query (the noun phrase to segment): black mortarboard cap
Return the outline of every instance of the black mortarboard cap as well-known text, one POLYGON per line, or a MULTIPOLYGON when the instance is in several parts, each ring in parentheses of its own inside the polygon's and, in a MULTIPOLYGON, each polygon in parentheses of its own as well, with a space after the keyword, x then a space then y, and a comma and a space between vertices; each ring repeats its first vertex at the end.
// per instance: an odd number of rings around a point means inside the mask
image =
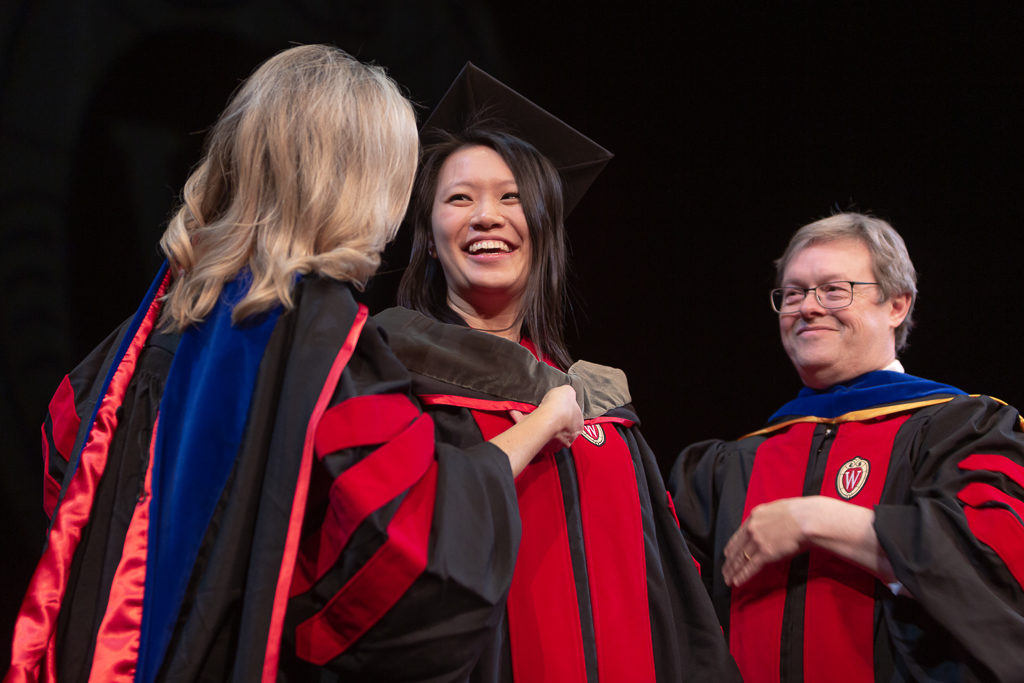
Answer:
POLYGON ((529 142, 551 161, 562 177, 564 189, 564 213, 568 215, 609 161, 613 154, 551 114, 474 65, 468 61, 421 128, 421 138, 426 145, 434 141, 433 134, 439 129, 456 135, 475 123, 491 126, 492 122, 502 130, 529 142))

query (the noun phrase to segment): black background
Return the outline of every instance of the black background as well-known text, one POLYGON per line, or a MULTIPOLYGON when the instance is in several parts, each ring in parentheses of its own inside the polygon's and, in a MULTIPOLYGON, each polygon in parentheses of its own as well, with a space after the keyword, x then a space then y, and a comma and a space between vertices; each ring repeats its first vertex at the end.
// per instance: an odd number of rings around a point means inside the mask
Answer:
MULTIPOLYGON (((1020 345, 1022 113, 1024 7, 1018 3, 921 3, 883 10, 864 3, 787 3, 785 11, 724 3, 633 3, 613 7, 465 2, 149 1, 9 1, 0 9, 0 443, 5 554, 1 600, 3 642, 43 540, 38 432, 50 395, 66 371, 135 308, 160 262, 155 245, 209 126, 239 82, 263 59, 294 43, 328 42, 387 67, 425 114, 468 58, 617 154, 569 220, 577 304, 570 345, 574 356, 624 368, 649 441, 666 468, 683 445, 702 438, 738 436, 757 427, 800 387, 777 339, 776 317, 767 304, 773 263, 796 227, 837 210, 866 210, 891 221, 904 237, 920 274, 917 325, 902 359, 909 372, 1024 405, 1020 345)), ((403 236, 388 251, 382 274, 364 297, 374 312, 389 305, 409 244, 403 236)))

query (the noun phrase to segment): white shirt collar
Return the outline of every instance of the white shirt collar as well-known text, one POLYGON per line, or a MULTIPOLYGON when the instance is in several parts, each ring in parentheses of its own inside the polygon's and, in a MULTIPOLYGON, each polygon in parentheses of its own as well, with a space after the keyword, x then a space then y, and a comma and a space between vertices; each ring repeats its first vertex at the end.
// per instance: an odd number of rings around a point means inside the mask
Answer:
POLYGON ((887 371, 891 371, 896 372, 905 373, 905 369, 901 363, 898 359, 895 359, 881 370, 887 371))

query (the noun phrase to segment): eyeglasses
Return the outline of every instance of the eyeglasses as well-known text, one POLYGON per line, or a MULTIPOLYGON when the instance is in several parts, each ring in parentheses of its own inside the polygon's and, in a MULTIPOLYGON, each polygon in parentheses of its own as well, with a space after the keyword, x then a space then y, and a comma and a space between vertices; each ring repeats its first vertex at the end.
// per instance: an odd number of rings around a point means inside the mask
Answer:
POLYGON ((807 288, 795 286, 787 286, 771 290, 771 303, 774 311, 781 314, 795 313, 799 310, 807 294, 813 291, 817 302, 825 309, 839 309, 851 305, 853 301, 853 289, 855 285, 879 285, 875 282, 839 281, 834 281, 821 284, 815 287, 807 288))

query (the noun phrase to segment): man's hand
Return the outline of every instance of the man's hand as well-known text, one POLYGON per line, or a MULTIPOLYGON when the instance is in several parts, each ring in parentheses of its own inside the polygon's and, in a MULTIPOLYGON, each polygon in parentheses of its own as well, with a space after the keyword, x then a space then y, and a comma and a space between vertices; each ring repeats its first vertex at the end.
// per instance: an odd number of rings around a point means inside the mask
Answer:
POLYGON ((874 528, 874 510, 820 495, 779 500, 756 506, 727 544, 724 551, 726 560, 722 570, 727 585, 737 586, 747 581, 769 563, 789 558, 813 547, 819 547, 865 569, 887 584, 896 581, 891 565, 879 544, 874 528))
POLYGON ((787 498, 756 506, 727 544, 724 551, 726 561, 723 567, 723 577, 728 585, 735 586, 742 584, 762 569, 766 564, 788 558, 806 550, 809 545, 806 535, 801 528, 798 518, 810 498, 787 498))

